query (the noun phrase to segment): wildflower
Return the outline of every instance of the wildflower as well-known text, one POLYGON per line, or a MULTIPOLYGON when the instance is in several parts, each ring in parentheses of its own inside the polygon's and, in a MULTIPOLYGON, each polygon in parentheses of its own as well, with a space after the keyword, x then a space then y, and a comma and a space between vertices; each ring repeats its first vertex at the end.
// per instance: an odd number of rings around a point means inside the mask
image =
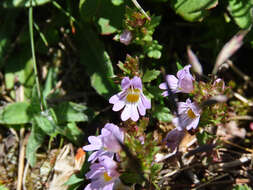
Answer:
POLYGON ((125 45, 129 45, 130 44, 133 37, 131 32, 128 30, 124 30, 122 34, 120 36, 120 42, 124 44, 125 45))
POLYGON ((125 121, 130 118, 134 121, 137 121, 139 118, 139 114, 143 116, 146 114, 146 109, 150 109, 151 107, 151 102, 144 95, 142 91, 142 85, 141 80, 139 77, 135 76, 133 79, 129 79, 129 77, 124 77, 124 78, 121 83, 121 85, 122 91, 119 93, 113 96, 109 99, 109 103, 114 104, 112 109, 114 110, 112 111, 118 111, 122 109, 124 106, 124 110, 121 114, 121 118, 124 122, 125 121))
POLYGON ((197 105, 197 104, 193 102, 188 98, 186 101, 187 102, 179 102, 178 105, 178 111, 179 117, 173 118, 172 122, 177 128, 179 130, 187 129, 188 130, 195 129, 198 125, 200 117, 200 109, 197 105))
POLYGON ((83 147, 84 150, 87 151, 94 151, 89 157, 88 161, 94 162, 100 157, 104 155, 105 155, 112 158, 116 152, 117 154, 121 149, 121 147, 118 141, 121 141, 119 142, 123 143, 124 137, 124 132, 117 126, 111 123, 107 123, 101 131, 101 135, 97 136, 89 136, 88 138, 88 142, 89 140, 90 144, 83 147))
MULTIPOLYGON (((166 80, 170 89, 173 93, 183 92, 184 93, 188 93, 192 92, 194 88, 193 85, 193 81, 194 79, 190 72, 190 69, 191 65, 187 65, 182 69, 177 72, 177 77, 176 77, 173 75, 168 75, 166 76, 166 80)), ((160 89, 167 90, 161 94, 164 96, 168 96, 167 85, 165 81, 163 84, 162 82, 159 86, 160 89)))
POLYGON ((109 157, 105 156, 101 156, 99 160, 99 163, 93 163, 90 167, 90 171, 85 175, 86 177, 87 178, 91 180, 91 183, 86 186, 84 190, 113 190, 113 187, 116 180, 119 179, 119 174, 117 171, 117 163, 109 157))

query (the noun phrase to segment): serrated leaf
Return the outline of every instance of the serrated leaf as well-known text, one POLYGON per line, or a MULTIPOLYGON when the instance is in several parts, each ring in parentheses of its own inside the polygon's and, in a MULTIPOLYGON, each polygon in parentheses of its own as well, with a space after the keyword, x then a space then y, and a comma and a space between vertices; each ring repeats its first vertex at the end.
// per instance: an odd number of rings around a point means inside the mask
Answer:
POLYGON ((176 1, 170 1, 171 3, 172 8, 174 9, 176 13, 183 17, 185 20, 192 21, 201 21, 206 15, 209 9, 217 5, 218 4, 218 0, 178 0, 176 1))
POLYGON ((15 103, 9 104, 4 107, 1 109, 0 110, 0 123, 3 124, 12 125, 19 124, 23 124, 30 123, 32 118, 32 114, 35 112, 39 111, 38 108, 39 107, 33 106, 27 102, 19 102, 15 103))
POLYGON ((68 122, 81 122, 88 121, 88 116, 83 112, 86 111, 88 108, 86 106, 78 104, 71 102, 64 102, 58 105, 53 108, 56 115, 58 125, 59 124, 60 124, 68 122))
POLYGON ((252 11, 253 5, 251 1, 241 0, 229 0, 228 10, 238 26, 243 29, 249 28, 252 24, 253 14, 252 16, 252 11))
POLYGON ((84 25, 86 26, 80 32, 78 38, 79 48, 81 52, 81 63, 85 65, 88 73, 90 77, 92 87, 97 91, 97 93, 103 96, 108 99, 119 90, 119 87, 115 84, 113 83, 112 79, 114 76, 112 63, 109 56, 105 50, 103 45, 99 39, 96 33, 90 29, 88 25, 84 25))
POLYGON ((41 146, 44 141, 44 139, 46 135, 41 128, 38 127, 36 123, 33 123, 31 133, 29 137, 26 149, 26 158, 31 166, 33 167, 35 165, 36 161, 36 153, 37 149, 41 146))
POLYGON ((154 80, 159 76, 160 72, 159 70, 154 70, 156 69, 151 70, 147 69, 142 79, 144 83, 145 82, 152 82, 150 81, 154 80))
POLYGON ((173 117, 173 116, 170 111, 169 108, 162 106, 157 106, 156 108, 155 106, 154 117, 156 117, 159 121, 166 122, 171 122, 173 117))

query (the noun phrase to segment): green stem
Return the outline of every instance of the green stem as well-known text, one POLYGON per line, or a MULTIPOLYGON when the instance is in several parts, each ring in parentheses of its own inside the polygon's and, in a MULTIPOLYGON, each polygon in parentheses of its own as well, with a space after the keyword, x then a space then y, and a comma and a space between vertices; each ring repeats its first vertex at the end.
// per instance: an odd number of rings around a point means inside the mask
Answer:
POLYGON ((33 27, 33 12, 32 1, 30 0, 29 15, 29 32, 31 45, 32 55, 33 65, 35 77, 37 90, 38 95, 40 102, 41 111, 43 111, 43 102, 41 92, 39 80, 38 75, 36 62, 35 51, 34 44, 33 27))

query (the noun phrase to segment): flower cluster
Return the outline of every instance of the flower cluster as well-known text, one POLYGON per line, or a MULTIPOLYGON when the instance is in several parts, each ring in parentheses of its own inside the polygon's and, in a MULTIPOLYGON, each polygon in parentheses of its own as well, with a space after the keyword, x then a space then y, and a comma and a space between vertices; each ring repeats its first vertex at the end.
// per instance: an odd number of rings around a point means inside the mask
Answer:
MULTIPOLYGON (((90 170, 86 175, 87 180, 88 179, 92 181, 85 188, 85 190, 95 190, 100 189, 104 190, 121 189, 129 189, 121 183, 119 178, 120 174, 117 170, 117 161, 120 161, 119 154, 121 150, 121 144, 124 143, 124 131, 117 126, 111 123, 107 123, 101 130, 101 134, 97 136, 89 136, 88 138, 89 144, 82 148, 86 151, 93 151, 93 153, 89 156, 88 161, 92 163, 90 170), (113 159, 116 158, 116 161, 113 159)), ((113 104, 113 111, 120 111, 122 108, 121 119, 124 121, 131 119, 136 122, 139 118, 139 114, 143 117, 146 113, 146 109, 151 109, 151 102, 144 95, 142 91, 142 83, 139 77, 136 76, 131 79, 128 77, 123 78, 121 85, 122 91, 117 94, 113 96, 109 99, 109 103, 113 104)))
POLYGON ((118 126, 111 123, 107 123, 101 131, 101 134, 98 136, 88 136, 88 140, 90 144, 83 147, 84 151, 94 151, 89 157, 88 162, 89 160, 92 164, 90 167, 90 171, 86 174, 86 178, 91 180, 91 183, 86 186, 84 190, 95 190, 97 189, 112 190, 116 180, 119 180, 119 174, 117 171, 117 162, 113 160, 114 156, 118 158, 118 154, 121 149, 120 143, 123 143, 124 139, 124 133, 118 126))

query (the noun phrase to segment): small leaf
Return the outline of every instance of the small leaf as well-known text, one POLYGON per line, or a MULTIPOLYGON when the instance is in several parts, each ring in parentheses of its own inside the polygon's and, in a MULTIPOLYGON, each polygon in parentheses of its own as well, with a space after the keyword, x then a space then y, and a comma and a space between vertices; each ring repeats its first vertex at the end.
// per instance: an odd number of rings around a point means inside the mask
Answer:
POLYGON ((36 153, 37 149, 41 146, 44 141, 44 139, 46 135, 42 130, 40 127, 38 127, 36 123, 33 123, 31 133, 29 137, 26 149, 26 158, 31 166, 35 166, 36 160, 36 153))
POLYGON ((116 6, 118 6, 122 4, 123 2, 124 4, 124 0, 111 0, 112 4, 116 6))
POLYGON ((117 31, 118 30, 114 27, 110 25, 110 20, 105 18, 99 18, 98 23, 99 27, 100 25, 101 30, 101 34, 104 35, 108 35, 113 33, 117 31))
POLYGON ((184 68, 183 67, 178 61, 177 61, 176 63, 178 71, 184 68))
POLYGON ((146 71, 144 75, 142 80, 144 81, 142 82, 152 82, 150 81, 154 80, 159 76, 160 72, 159 70, 154 70, 156 69, 150 70, 149 69, 147 70, 146 71))
POLYGON ((27 102, 19 102, 15 103, 9 104, 8 105, 1 109, 0 110, 0 123, 3 124, 12 125, 19 124, 23 124, 30 123, 31 121, 32 115, 34 112, 38 112, 40 110, 38 110, 39 108, 35 106, 31 106, 31 104, 27 102))
POLYGON ((155 106, 154 117, 156 117, 159 121, 166 122, 171 122, 173 117, 173 116, 170 111, 169 108, 161 106, 157 106, 156 108, 155 106))

